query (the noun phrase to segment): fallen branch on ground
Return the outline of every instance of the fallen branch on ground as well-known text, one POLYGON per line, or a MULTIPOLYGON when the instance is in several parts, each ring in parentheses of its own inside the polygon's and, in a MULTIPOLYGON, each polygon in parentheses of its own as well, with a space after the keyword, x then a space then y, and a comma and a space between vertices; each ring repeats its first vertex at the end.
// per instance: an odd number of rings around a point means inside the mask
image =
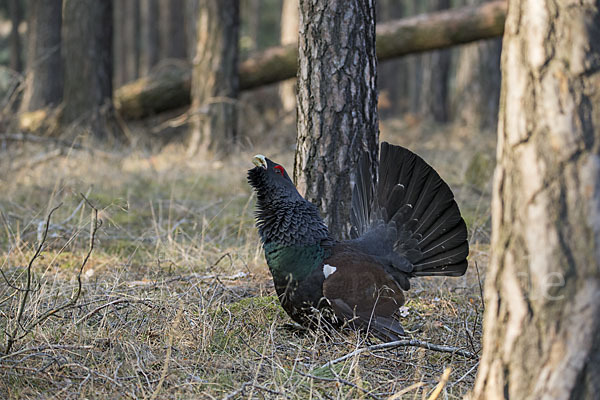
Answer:
POLYGON ((373 345, 358 349, 339 358, 330 361, 326 363, 319 368, 328 368, 338 363, 346 360, 364 352, 368 352, 376 350, 387 349, 401 347, 411 346, 424 348, 430 350, 460 355, 461 356, 472 359, 476 359, 477 357, 474 353, 451 346, 441 345, 434 344, 414 339, 409 340, 401 340, 379 344, 373 345))

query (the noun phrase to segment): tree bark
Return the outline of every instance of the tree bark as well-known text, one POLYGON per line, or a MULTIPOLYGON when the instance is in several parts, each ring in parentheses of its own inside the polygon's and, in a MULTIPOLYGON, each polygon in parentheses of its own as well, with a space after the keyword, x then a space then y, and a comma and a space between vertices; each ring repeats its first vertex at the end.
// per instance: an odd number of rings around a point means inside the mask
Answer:
POLYGON ((8 6, 11 23, 11 29, 9 43, 10 41, 10 68, 17 72, 21 72, 23 67, 21 55, 22 49, 21 40, 19 30, 19 26, 22 20, 22 12, 19 0, 9 0, 8 6))
MULTIPOLYGON (((450 49, 443 49, 434 51, 422 55, 422 66, 423 76, 421 88, 420 105, 420 114, 437 122, 443 123, 448 121, 449 116, 448 90, 451 59, 451 53, 450 49)), ((428 2, 432 10, 444 10, 450 8, 450 0, 437 0, 428 2)))
POLYGON ((31 0, 28 3, 27 67, 25 88, 19 111, 31 111, 59 104, 62 98, 63 84, 63 68, 61 54, 61 43, 62 1, 58 0, 39 1, 31 0))
POLYGON ((377 60, 375 50, 375 6, 373 0, 300 0, 300 15, 297 142, 294 171, 296 185, 305 198, 318 206, 332 234, 338 238, 347 238, 351 193, 352 171, 355 171, 360 156, 365 152, 373 161, 377 160, 378 132, 376 76, 377 60))
MULTIPOLYGON (((281 36, 280 41, 281 45, 290 45, 297 46, 298 39, 299 21, 299 5, 298 0, 283 0, 281 18, 281 36)), ((281 83, 279 87, 279 96, 282 106, 283 111, 287 113, 294 111, 296 107, 296 79, 292 78, 281 83)))
POLYGON ((185 5, 184 0, 160 0, 160 49, 161 59, 170 58, 187 59, 187 51, 185 11, 185 5))
MULTIPOLYGON (((450 98, 450 119, 471 126, 486 129, 495 129, 498 121, 498 108, 500 93, 500 83, 501 79, 500 68, 500 58, 502 43, 502 38, 496 38, 469 44, 456 49, 454 56, 455 71, 450 98)), ((487 0, 465 0, 465 4, 480 4, 487 0)))
POLYGON ((158 24, 159 24, 159 5, 158 0, 141 0, 140 9, 140 45, 141 49, 140 53, 140 76, 147 76, 159 60, 159 50, 160 36, 158 24))
POLYGON ((235 142, 237 129, 237 100, 239 89, 238 70, 239 14, 239 0, 202 0, 199 7, 197 48, 192 75, 192 99, 191 114, 192 126, 188 154, 195 154, 202 150, 207 150, 215 152, 223 152, 235 142))
POLYGON ((251 40, 251 44, 248 49, 251 53, 259 49, 261 21, 261 15, 263 4, 262 0, 246 0, 247 2, 246 12, 248 13, 246 17, 247 18, 248 36, 251 40))
POLYGON ((492 255, 485 288, 486 306, 484 318, 483 353, 473 395, 473 399, 600 399, 600 223, 600 72, 600 11, 598 2, 589 0, 575 3, 567 0, 548 2, 510 0, 502 58, 503 77, 500 105, 498 161, 495 177, 492 210, 492 255))
POLYGON ((109 0, 98 1, 94 0, 64 0, 63 14, 64 18, 63 40, 65 63, 64 108, 62 121, 63 125, 75 124, 82 129, 88 131, 98 139, 119 136, 114 122, 112 99, 112 74, 113 70, 112 39, 112 32, 113 2, 109 0))
MULTIPOLYGON (((380 62, 378 65, 378 93, 379 91, 378 106, 379 116, 383 119, 390 116, 396 116, 406 111, 403 106, 406 104, 404 96, 407 90, 409 79, 407 72, 407 57, 380 62)), ((408 8, 406 2, 400 2, 396 0, 380 0, 376 2, 377 8, 376 14, 377 20, 377 26, 390 21, 409 16, 407 12, 408 8)))
POLYGON ((139 45, 140 29, 140 0, 120 0, 114 8, 114 33, 113 37, 114 41, 114 82, 115 86, 120 86, 139 77, 140 61, 140 49, 139 45))
MULTIPOLYGON (((505 1, 495 1, 480 6, 468 7, 393 21, 380 25, 377 31, 377 55, 379 61, 400 57, 404 55, 432 50, 502 35, 504 28, 504 19, 506 11, 505 1)), ((146 78, 124 86, 117 90, 115 99, 122 116, 126 118, 139 118, 182 106, 190 103, 171 103, 170 98, 189 99, 189 93, 172 93, 190 87, 191 73, 179 67, 176 74, 168 74, 168 79, 161 81, 162 74, 158 74, 156 79, 146 78), (150 98, 154 102, 146 102, 150 98), (162 93, 166 95, 163 101, 162 93)), ((239 67, 240 90, 246 90, 282 81, 296 76, 298 55, 297 47, 293 45, 271 47, 242 62, 239 67)))

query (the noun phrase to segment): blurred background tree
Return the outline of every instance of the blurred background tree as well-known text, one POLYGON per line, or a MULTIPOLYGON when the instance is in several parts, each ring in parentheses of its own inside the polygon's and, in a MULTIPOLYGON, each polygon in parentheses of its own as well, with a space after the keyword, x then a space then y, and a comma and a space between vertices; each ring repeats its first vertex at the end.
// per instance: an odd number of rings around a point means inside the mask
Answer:
POLYGON ((113 86, 113 0, 99 2, 92 0, 63 0, 63 31, 62 42, 65 69, 64 80, 62 125, 66 131, 70 125, 81 128, 83 132, 88 132, 94 137, 100 140, 121 136, 115 120, 112 98, 113 86))
MULTIPOLYGON (((7 68, 0 78, 3 103, 19 104, 26 121, 31 121, 31 112, 64 101, 64 123, 72 123, 83 111, 72 102, 88 102, 92 99, 115 97, 115 105, 123 119, 121 127, 134 132, 141 127, 149 128, 150 134, 142 135, 142 142, 152 142, 158 134, 161 143, 188 138, 190 132, 196 147, 198 130, 192 122, 194 113, 186 111, 198 82, 210 81, 204 73, 197 72, 196 84, 192 84, 192 65, 196 57, 201 0, 123 0, 115 3, 111 15, 103 25, 106 35, 110 24, 114 29, 111 49, 105 44, 85 48, 104 56, 92 56, 97 78, 110 75, 111 84, 97 85, 98 94, 74 99, 71 89, 75 75, 83 71, 74 43, 65 43, 73 29, 66 24, 61 32, 62 18, 56 11, 62 1, 41 2, 20 0, 11 0, 0 6, 1 27, 0 36, 0 63, 7 68), (21 72, 24 79, 17 81, 17 91, 7 82, 18 77, 21 72), (65 61, 64 84, 60 55, 65 61), (112 59, 109 73, 107 58, 112 59), (50 54, 47 49, 58 49, 50 54), (25 59, 26 69, 21 68, 25 59)), ((491 129, 496 123, 500 82, 499 61, 501 43, 499 38, 382 61, 378 67, 379 112, 383 120, 392 119, 408 124, 461 124, 491 129)), ((239 117, 228 122, 232 131, 225 135, 225 143, 236 136, 240 143, 255 142, 274 130, 285 132, 283 140, 290 145, 294 142, 295 106, 295 78, 275 85, 264 85, 295 74, 288 53, 274 51, 279 44, 293 46, 297 45, 298 0, 241 0, 239 7, 239 48, 241 97, 234 101, 239 117), (278 72, 276 68, 288 68, 285 72, 278 72)), ((381 0, 376 3, 377 23, 383 24, 419 14, 480 4, 485 0, 411 0, 405 1, 381 0)), ((88 19, 93 10, 80 11, 73 21, 91 21, 81 35, 89 35, 97 19, 88 19)), ((48 125, 24 123, 22 114, 12 126, 41 133, 48 125)), ((70 13, 70 5, 65 2, 65 19, 70 13)), ((219 8, 228 9, 232 5, 219 3, 219 8)), ((107 103, 94 100, 96 107, 107 103)))
POLYGON ((20 107, 21 111, 32 111, 50 106, 56 106, 62 101, 63 87, 63 66, 61 54, 62 1, 63 0, 52 0, 44 1, 28 0, 27 5, 27 24, 28 30, 27 41, 27 59, 26 63, 28 67, 25 76, 25 87, 20 107))

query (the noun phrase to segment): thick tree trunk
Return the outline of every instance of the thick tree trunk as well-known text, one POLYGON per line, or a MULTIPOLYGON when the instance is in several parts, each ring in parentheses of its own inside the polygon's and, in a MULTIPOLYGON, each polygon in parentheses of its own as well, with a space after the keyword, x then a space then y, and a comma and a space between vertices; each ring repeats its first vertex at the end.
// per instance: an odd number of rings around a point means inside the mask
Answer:
POLYGON ((113 55, 114 53, 113 62, 114 62, 113 69, 113 85, 118 88, 129 81, 126 78, 126 61, 128 57, 126 53, 126 47, 124 43, 125 25, 128 23, 126 14, 125 14, 123 5, 125 0, 122 3, 113 8, 113 55))
POLYGON ((310 201, 318 206, 333 235, 338 238, 347 237, 353 175, 361 153, 366 152, 373 160, 377 160, 378 131, 376 76, 377 60, 375 50, 375 6, 373 0, 300 0, 300 25, 299 48, 297 143, 295 161, 294 178, 300 192, 310 201))
POLYGON ((82 129, 91 132, 98 140, 118 135, 114 121, 112 101, 112 19, 113 2, 109 0, 98 1, 94 0, 64 0, 63 14, 64 18, 63 41, 65 61, 65 72, 63 124, 74 124, 82 129))
MULTIPOLYGON (((450 119, 472 126, 488 129, 497 127, 501 77, 500 70, 500 56, 502 44, 501 38, 497 38, 473 43, 457 48, 454 54, 455 73, 450 96, 450 119)), ((463 0, 467 5, 480 4, 487 0, 463 0)))
POLYGON ((10 0, 8 5, 11 23, 11 29, 9 43, 10 41, 10 68, 20 73, 23 67, 21 55, 22 51, 21 40, 19 30, 19 26, 22 20, 22 12, 19 0, 10 0))
POLYGON ((200 0, 185 0, 185 27, 187 47, 186 51, 188 60, 193 60, 195 56, 196 52, 197 30, 197 25, 198 21, 197 18, 199 11, 199 4, 200 0))
POLYGON ((238 69, 239 13, 239 0, 202 0, 199 7, 197 51, 195 56, 192 77, 192 104, 191 108, 192 122, 192 127, 188 154, 194 154, 201 150, 206 150, 222 152, 231 147, 236 138, 237 112, 237 99, 239 90, 238 69))
POLYGON ((63 87, 63 67, 61 55, 61 42, 62 0, 56 0, 38 1, 30 0, 28 4, 27 18, 28 22, 27 49, 27 61, 26 84, 20 108, 21 111, 31 111, 61 103, 63 87))
MULTIPOLYGON (((450 49, 443 49, 422 55, 422 68, 423 72, 421 90, 420 103, 420 114, 425 117, 441 123, 448 121, 449 113, 448 95, 449 79, 451 60, 451 53, 450 49)), ((428 2, 432 10, 444 10, 450 8, 450 0, 436 0, 428 2)))
POLYGON ((114 82, 115 86, 120 86, 139 77, 140 61, 140 49, 139 45, 140 29, 140 0, 122 0, 114 4, 114 33, 113 37, 114 41, 114 82))
MULTIPOLYGON (((382 119, 391 116, 407 111, 402 107, 406 104, 402 95, 407 92, 407 87, 409 80, 407 72, 407 58, 400 58, 378 63, 378 90, 379 94, 378 105, 379 114, 382 119)), ((406 2, 400 2, 396 0, 380 0, 376 2, 377 8, 376 16, 377 18, 377 26, 387 22, 408 16, 406 2)))
POLYGON ((247 14, 246 18, 248 30, 248 36, 251 40, 251 44, 248 49, 251 53, 259 49, 261 21, 261 15, 263 4, 263 0, 246 0, 247 4, 246 8, 247 14))
POLYGON ((140 45, 141 49, 140 53, 140 76, 147 76, 159 60, 159 45, 160 41, 159 24, 159 5, 158 0, 141 0, 140 9, 140 45))
MULTIPOLYGON (((400 57, 404 55, 432 50, 502 35, 506 10, 505 1, 495 1, 476 7, 468 7, 393 21, 380 25, 377 29, 377 56, 380 61, 400 57)), ((161 80, 165 74, 160 74, 155 78, 145 78, 124 86, 117 91, 115 100, 122 115, 127 118, 138 118, 179 107, 188 103, 172 103, 170 99, 189 99, 189 92, 177 92, 190 87, 191 73, 180 68, 176 74, 168 73, 168 79, 161 80)), ((297 69, 298 49, 293 45, 272 47, 251 57, 240 64, 239 69, 240 90, 246 90, 282 81, 296 76, 297 69)))
MULTIPOLYGON (((280 41, 282 45, 292 45, 297 46, 298 39, 299 21, 299 5, 298 0, 283 0, 281 18, 281 36, 280 41)), ((279 87, 279 95, 282 106, 284 112, 288 113, 294 111, 296 107, 296 79, 293 78, 281 83, 279 87)))
MULTIPOLYGON (((185 14, 185 5, 184 0, 160 0, 159 11, 160 9, 160 49, 161 59, 170 58, 187 59, 187 50, 185 14)), ((222 4, 225 8, 225 3, 222 4)))
POLYGON ((491 264, 486 278, 483 353, 473 395, 474 399, 600 399, 600 222, 600 61, 600 11, 597 1, 572 2, 565 0, 551 2, 510 0, 502 58, 503 79, 500 106, 498 156, 492 208, 493 227, 491 264))

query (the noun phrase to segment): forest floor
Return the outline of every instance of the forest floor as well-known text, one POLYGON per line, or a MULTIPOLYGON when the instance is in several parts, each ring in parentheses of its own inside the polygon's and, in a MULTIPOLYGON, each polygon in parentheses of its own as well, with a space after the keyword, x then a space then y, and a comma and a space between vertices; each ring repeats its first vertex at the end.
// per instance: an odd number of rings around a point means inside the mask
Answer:
MULTIPOLYGON (((0 398, 12 399, 41 398, 214 398, 367 399, 461 398, 472 388, 478 360, 413 346, 359 351, 379 342, 355 332, 342 332, 329 340, 322 332, 305 332, 295 329, 277 302, 253 219, 254 198, 245 178, 253 154, 262 153, 292 169, 293 151, 289 140, 284 150, 250 145, 247 151, 221 162, 184 158, 182 149, 174 144, 156 153, 91 150, 15 142, 0 150, 0 267, 5 277, 0 277, 0 398), (98 226, 89 260, 83 262, 90 249, 95 213, 92 206, 97 209, 98 226), (53 212, 41 252, 35 256, 52 208, 61 205, 53 212), (448 368, 450 374, 437 396, 435 389, 448 368), (31 272, 31 283, 27 292, 28 264, 31 272), (77 275, 83 263, 80 289, 77 275), (327 364, 350 353, 348 358, 327 364)), ((383 121, 381 139, 409 147, 430 162, 451 185, 469 228, 471 245, 470 266, 465 277, 413 279, 402 321, 410 338, 480 354, 482 308, 481 287, 488 261, 490 222, 490 182, 494 161, 495 135, 458 127, 410 126, 402 121, 383 121)))

